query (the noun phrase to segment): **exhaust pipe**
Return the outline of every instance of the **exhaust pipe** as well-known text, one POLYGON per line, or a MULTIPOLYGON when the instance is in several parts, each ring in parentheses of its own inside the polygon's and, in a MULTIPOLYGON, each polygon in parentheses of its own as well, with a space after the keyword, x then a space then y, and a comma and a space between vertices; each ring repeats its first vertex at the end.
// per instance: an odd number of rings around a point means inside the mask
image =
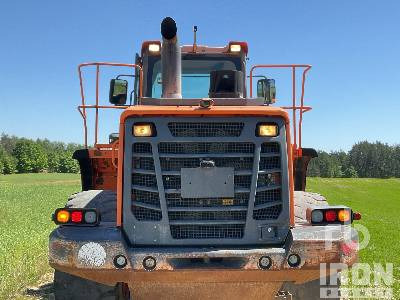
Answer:
POLYGON ((162 98, 182 98, 181 89, 181 50, 178 42, 177 35, 177 27, 175 21, 170 17, 165 17, 161 24, 161 32, 163 40, 161 51, 162 77, 162 98))

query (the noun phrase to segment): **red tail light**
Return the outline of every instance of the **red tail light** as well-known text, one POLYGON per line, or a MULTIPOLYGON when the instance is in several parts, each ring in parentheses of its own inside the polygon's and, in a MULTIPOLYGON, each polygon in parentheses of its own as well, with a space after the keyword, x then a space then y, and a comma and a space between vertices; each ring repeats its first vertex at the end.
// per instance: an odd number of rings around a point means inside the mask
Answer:
POLYGON ((73 211, 71 214, 71 221, 74 223, 81 223, 83 218, 83 214, 82 211, 73 211))
POLYGON ((337 219, 337 212, 334 210, 327 210, 329 211, 325 211, 325 218, 326 222, 335 222, 337 219))

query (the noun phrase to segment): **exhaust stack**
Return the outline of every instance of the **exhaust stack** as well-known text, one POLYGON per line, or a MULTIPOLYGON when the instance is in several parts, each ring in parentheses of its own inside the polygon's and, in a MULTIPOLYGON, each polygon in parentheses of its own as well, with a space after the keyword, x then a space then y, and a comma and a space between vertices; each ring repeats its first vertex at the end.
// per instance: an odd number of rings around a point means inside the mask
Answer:
POLYGON ((161 32, 163 39, 161 51, 162 75, 162 98, 182 98, 181 89, 181 50, 178 42, 177 35, 177 27, 175 21, 170 17, 166 17, 161 24, 161 32))

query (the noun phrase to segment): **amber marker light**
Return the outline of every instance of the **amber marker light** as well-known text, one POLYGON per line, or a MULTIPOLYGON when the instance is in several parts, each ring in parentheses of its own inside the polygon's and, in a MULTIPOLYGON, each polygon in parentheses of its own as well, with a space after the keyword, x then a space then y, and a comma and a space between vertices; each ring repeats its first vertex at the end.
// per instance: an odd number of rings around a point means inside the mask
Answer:
POLYGON ((69 221, 70 215, 69 211, 65 210, 59 210, 56 215, 56 219, 58 223, 67 223, 69 221))
POLYGON ((153 126, 150 124, 135 124, 133 127, 133 135, 137 137, 150 137, 154 135, 153 126))
POLYGON ((278 126, 275 124, 259 124, 257 128, 257 136, 264 137, 276 137, 278 134, 278 126))
POLYGON ((349 222, 351 218, 351 215, 349 210, 345 210, 343 209, 338 211, 338 220, 341 222, 349 222))

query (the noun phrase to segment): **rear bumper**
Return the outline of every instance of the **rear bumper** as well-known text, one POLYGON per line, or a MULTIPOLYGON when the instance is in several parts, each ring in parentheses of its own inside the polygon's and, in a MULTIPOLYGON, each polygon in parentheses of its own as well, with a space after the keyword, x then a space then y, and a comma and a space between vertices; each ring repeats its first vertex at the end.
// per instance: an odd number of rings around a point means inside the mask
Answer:
POLYGON ((349 243, 355 246, 358 242, 356 233, 348 226, 298 226, 292 229, 285 245, 279 247, 227 249, 207 247, 185 248, 181 247, 155 248, 137 248, 131 247, 126 243, 120 228, 102 225, 98 227, 87 228, 71 227, 59 227, 50 234, 49 255, 50 265, 55 269, 105 284, 113 285, 119 282, 125 282, 131 285, 145 282, 162 283, 177 283, 210 282, 217 283, 240 282, 285 282, 289 281, 299 283, 310 281, 320 277, 320 263, 343 263, 350 267, 357 259, 357 249, 348 247, 349 243), (153 271, 146 271, 143 265, 143 259, 148 256, 156 258, 157 264, 153 271), (266 255, 272 259, 272 265, 267 271, 259 268, 259 258, 266 255), (289 266, 287 257, 291 254, 298 254, 301 259, 300 265, 294 268, 289 266), (119 255, 123 255, 127 258, 128 262, 124 268, 118 269, 114 264, 114 258, 119 255))

